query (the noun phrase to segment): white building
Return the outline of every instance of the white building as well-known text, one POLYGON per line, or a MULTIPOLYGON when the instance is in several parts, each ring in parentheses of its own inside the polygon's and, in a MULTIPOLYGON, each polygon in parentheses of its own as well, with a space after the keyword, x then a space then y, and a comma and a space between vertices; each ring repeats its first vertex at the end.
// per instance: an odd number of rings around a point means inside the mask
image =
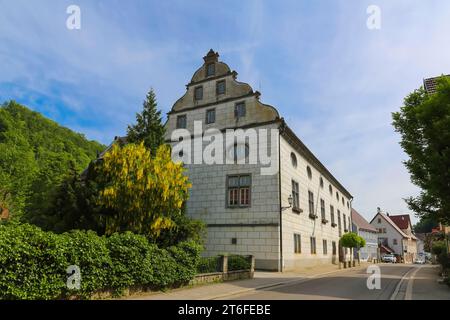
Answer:
POLYGON ((417 249, 416 238, 412 231, 412 227, 409 215, 400 215, 394 216, 382 213, 380 209, 370 223, 373 226, 378 230, 378 238, 380 245, 381 254, 386 253, 392 253, 400 257, 405 263, 412 263, 416 257, 417 249))
POLYGON ((173 106, 168 115, 166 140, 172 143, 175 156, 181 158, 185 164, 192 185, 186 211, 191 217, 205 221, 207 225, 206 255, 214 255, 225 253, 248 254, 255 255, 257 269, 284 270, 337 262, 340 255, 343 260, 344 251, 339 251, 339 237, 351 227, 351 195, 290 129, 274 107, 260 102, 260 93, 252 89, 248 84, 237 81, 237 73, 218 60, 219 55, 211 50, 204 58, 204 63, 194 74, 185 93, 173 106), (227 160, 243 159, 247 164, 199 163, 193 160, 201 158, 210 141, 200 141, 200 149, 195 147, 196 142, 188 142, 191 137, 205 137, 205 130, 214 128, 222 135, 224 142, 220 144, 227 160), (248 136, 245 142, 225 141, 227 129, 247 129, 248 136), (258 133, 258 143, 265 136, 270 143, 258 148, 258 163, 249 164, 256 142, 250 138, 252 129, 258 133), (261 163, 261 154, 272 156, 271 165, 261 163), (269 167, 273 168, 270 173, 262 172, 269 167), (188 129, 182 135, 178 129, 188 129), (181 143, 184 147, 180 148, 180 136, 184 137, 181 143), (200 122, 202 131, 197 128, 200 122), (264 134, 261 129, 269 130, 264 134), (291 198, 292 206, 288 205, 291 198))
MULTIPOLYGON (((352 209, 352 223, 353 231, 365 239, 366 243, 365 247, 359 249, 359 258, 363 261, 371 261, 374 259, 378 259, 378 232, 376 228, 371 225, 368 221, 353 208, 352 209)), ((357 253, 355 250, 355 256, 357 253)))

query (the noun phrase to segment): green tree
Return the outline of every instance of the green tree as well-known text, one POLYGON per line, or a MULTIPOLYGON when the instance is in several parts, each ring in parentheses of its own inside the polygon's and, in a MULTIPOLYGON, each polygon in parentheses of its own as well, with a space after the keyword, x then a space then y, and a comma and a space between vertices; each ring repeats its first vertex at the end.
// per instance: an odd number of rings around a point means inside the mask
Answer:
POLYGON ((350 248, 357 248, 361 243, 361 239, 363 240, 365 239, 363 239, 355 233, 351 232, 350 232, 343 235, 342 236, 340 240, 343 247, 350 248))
POLYGON ((439 226, 439 223, 431 217, 424 217, 420 219, 420 221, 415 224, 413 228, 415 233, 429 233, 431 232, 433 228, 435 228, 439 226))
POLYGON ((432 219, 445 223, 450 223, 450 101, 450 78, 442 77, 438 80, 437 93, 429 94, 422 88, 416 90, 405 98, 404 105, 399 112, 393 113, 393 125, 395 129, 401 136, 400 144, 409 158, 404 163, 411 176, 411 181, 422 189, 419 196, 405 199, 410 209, 416 212, 418 216, 432 219))
POLYGON ((171 153, 169 145, 163 145, 158 148, 155 157, 151 156, 150 152, 141 141, 140 145, 128 144, 122 147, 116 144, 104 155, 103 159, 95 168, 100 187, 99 191, 98 204, 110 210, 110 214, 106 217, 106 233, 111 234, 115 232, 128 231, 146 235, 153 239, 158 238, 162 230, 175 228, 175 217, 182 214, 182 207, 188 196, 188 190, 191 186, 187 178, 184 174, 184 169, 181 163, 174 163, 171 158, 171 153))
POLYGON ((102 145, 93 141, 89 141, 82 135, 65 128, 35 112, 13 101, 3 103, 0 108, 0 188, 10 195, 9 207, 12 218, 31 220, 36 216, 41 216, 47 214, 50 203, 58 186, 66 176, 70 166, 73 165, 79 171, 83 169, 89 164, 90 160, 96 157, 97 151, 105 149, 102 145))
POLYGON ((161 119, 161 111, 157 109, 157 105, 156 96, 152 88, 150 89, 143 104, 143 108, 142 112, 136 114, 136 124, 128 126, 127 133, 127 142, 132 143, 137 143, 144 142, 145 147, 151 150, 152 155, 155 155, 158 147, 164 143, 164 139, 165 129, 161 119))

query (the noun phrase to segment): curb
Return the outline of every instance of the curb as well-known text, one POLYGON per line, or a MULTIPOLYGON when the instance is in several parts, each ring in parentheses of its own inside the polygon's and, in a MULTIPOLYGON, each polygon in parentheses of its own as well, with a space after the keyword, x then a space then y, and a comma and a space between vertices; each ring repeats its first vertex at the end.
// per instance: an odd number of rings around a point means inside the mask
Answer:
POLYGON ((303 276, 302 278, 274 283, 260 286, 259 287, 243 289, 238 291, 233 292, 219 295, 205 299, 206 300, 213 300, 247 293, 255 292, 259 290, 275 287, 297 283, 303 283, 312 280, 316 278, 320 278, 330 274, 346 271, 357 270, 365 268, 367 266, 358 266, 356 267, 348 268, 335 270, 322 273, 309 276, 303 276))

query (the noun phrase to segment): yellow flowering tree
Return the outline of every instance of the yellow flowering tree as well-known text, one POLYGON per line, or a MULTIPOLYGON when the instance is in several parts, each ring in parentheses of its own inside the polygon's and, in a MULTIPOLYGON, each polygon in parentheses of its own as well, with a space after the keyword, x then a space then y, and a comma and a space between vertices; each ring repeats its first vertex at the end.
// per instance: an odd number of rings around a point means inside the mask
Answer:
POLYGON ((169 145, 163 145, 158 148, 154 157, 151 156, 150 150, 146 149, 143 143, 138 144, 129 144, 122 147, 115 145, 105 154, 101 163, 97 166, 96 171, 101 186, 98 198, 98 204, 112 211, 106 218, 106 234, 111 234, 120 231, 130 231, 149 236, 155 239, 159 237, 162 230, 170 229, 175 227, 174 217, 182 214, 182 207, 188 196, 188 189, 192 187, 184 173, 184 169, 181 163, 174 163, 171 158, 171 154, 169 145))

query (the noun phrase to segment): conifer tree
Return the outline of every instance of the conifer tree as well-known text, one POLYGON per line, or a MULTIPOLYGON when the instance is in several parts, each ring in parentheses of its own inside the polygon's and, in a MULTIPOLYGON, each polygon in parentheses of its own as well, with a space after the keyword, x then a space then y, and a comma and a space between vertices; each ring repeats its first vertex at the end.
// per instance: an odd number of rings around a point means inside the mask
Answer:
POLYGON ((164 139, 165 129, 161 117, 161 111, 157 109, 157 102, 155 93, 153 89, 150 89, 143 104, 143 108, 142 112, 136 114, 136 124, 128 126, 127 133, 127 142, 137 144, 143 141, 145 147, 150 150, 152 155, 155 155, 158 147, 164 143, 164 139))

